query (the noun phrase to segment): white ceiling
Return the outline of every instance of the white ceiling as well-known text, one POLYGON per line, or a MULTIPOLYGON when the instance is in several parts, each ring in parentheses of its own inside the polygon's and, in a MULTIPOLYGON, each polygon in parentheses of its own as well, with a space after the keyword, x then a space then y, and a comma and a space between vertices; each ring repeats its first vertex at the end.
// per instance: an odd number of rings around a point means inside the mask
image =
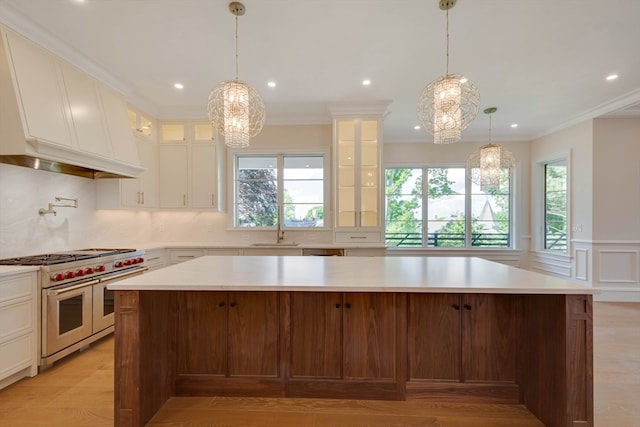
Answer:
MULTIPOLYGON (((267 124, 330 123, 329 107, 340 105, 367 106, 389 102, 385 124, 385 141, 431 141, 426 131, 412 129, 417 123, 415 110, 419 93, 431 81, 445 73, 445 13, 438 8, 438 0, 244 0, 247 13, 239 18, 239 77, 261 91, 267 107, 267 124), (364 77, 373 81, 369 88, 360 85, 364 77), (269 80, 277 81, 277 88, 266 87, 269 80)), ((463 134, 464 140, 480 140, 488 138, 488 120, 481 110, 495 105, 499 111, 492 116, 493 140, 528 140, 580 121, 636 105, 619 114, 640 116, 640 0, 460 0, 449 13, 450 43, 450 72, 467 75, 481 91, 480 115, 463 134), (621 77, 608 83, 604 78, 614 72, 621 77)), ((160 118, 205 118, 208 93, 219 82, 235 78, 235 18, 228 10, 228 0, 84 0, 0 0, 0 21, 39 42, 99 78, 121 89, 133 104, 160 118), (172 87, 178 80, 186 86, 181 92, 172 87)))

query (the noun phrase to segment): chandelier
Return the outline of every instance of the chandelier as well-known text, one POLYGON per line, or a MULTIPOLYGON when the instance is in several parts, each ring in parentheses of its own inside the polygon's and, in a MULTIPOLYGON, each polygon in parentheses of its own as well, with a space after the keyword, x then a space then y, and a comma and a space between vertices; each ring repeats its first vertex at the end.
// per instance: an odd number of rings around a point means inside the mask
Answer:
POLYGON ((259 92, 244 82, 238 79, 238 16, 245 15, 245 6, 239 2, 230 2, 229 7, 230 12, 236 16, 235 45, 235 56, 236 74, 235 79, 223 82, 216 86, 211 92, 208 99, 208 114, 212 124, 220 134, 224 136, 226 145, 232 148, 245 148, 249 146, 249 139, 260 133, 265 121, 265 105, 259 92))
POLYGON ((449 28, 448 19, 449 11, 455 4, 457 0, 440 0, 439 5, 440 9, 446 11, 446 73, 425 87, 419 97, 416 112, 420 126, 434 135, 434 144, 448 144, 461 140, 462 132, 477 116, 480 100, 479 92, 475 85, 463 75, 457 74, 449 74, 449 28))
POLYGON ((511 177, 515 166, 515 158, 511 151, 505 147, 491 143, 491 115, 498 110, 494 106, 483 110, 489 117, 489 144, 485 145, 481 147, 470 155, 467 161, 467 172, 474 183, 480 186, 482 192, 499 191, 502 180, 511 177))

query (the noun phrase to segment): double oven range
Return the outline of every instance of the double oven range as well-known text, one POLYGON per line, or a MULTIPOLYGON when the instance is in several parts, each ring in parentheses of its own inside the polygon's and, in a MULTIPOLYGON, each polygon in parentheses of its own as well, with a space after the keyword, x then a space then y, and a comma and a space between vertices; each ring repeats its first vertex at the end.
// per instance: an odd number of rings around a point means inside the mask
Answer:
POLYGON ((59 359, 113 332, 114 316, 114 292, 106 288, 109 283, 143 273, 147 268, 144 264, 144 251, 132 249, 93 249, 63 252, 0 260, 0 265, 32 265, 40 266, 39 279, 41 316, 40 333, 40 370, 46 369, 59 359))

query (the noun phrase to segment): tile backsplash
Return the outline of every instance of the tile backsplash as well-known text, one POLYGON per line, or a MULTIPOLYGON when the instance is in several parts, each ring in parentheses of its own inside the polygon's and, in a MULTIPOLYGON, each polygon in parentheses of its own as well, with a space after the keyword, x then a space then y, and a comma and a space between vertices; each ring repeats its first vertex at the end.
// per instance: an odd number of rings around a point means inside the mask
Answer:
MULTIPOLYGON (((152 211, 96 210, 97 187, 95 180, 68 175, 36 170, 18 166, 0 164, 0 258, 5 258, 94 247, 136 247, 149 242, 186 242, 216 244, 249 244, 255 242, 268 242, 275 239, 275 233, 271 231, 229 231, 226 213, 202 211, 152 211), (55 197, 78 199, 78 208, 56 207, 57 214, 38 215, 39 208, 47 209, 49 203, 55 203, 55 197)), ((331 243, 331 231, 298 232, 289 230, 286 236, 299 242, 331 243)))

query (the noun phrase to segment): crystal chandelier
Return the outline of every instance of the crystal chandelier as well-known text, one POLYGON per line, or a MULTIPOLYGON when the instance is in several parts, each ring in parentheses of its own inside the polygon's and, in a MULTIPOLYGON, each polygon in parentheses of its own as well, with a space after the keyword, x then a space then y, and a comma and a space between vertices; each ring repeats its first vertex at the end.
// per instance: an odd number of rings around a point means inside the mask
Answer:
POLYGON ((475 85, 463 75, 457 74, 449 74, 449 41, 448 12, 455 4, 457 0, 440 0, 439 8, 446 11, 446 73, 426 86, 419 97, 416 112, 420 126, 434 135, 434 144, 448 144, 461 140, 462 132, 477 116, 480 100, 479 92, 475 85))
POLYGON ((249 146, 249 139, 260 133, 265 121, 265 106, 262 98, 258 91, 244 82, 238 79, 238 16, 245 15, 245 6, 239 2, 230 2, 229 11, 236 16, 235 47, 236 74, 235 80, 225 81, 216 86, 211 92, 208 99, 208 114, 212 124, 220 134, 224 136, 226 145, 232 148, 245 148, 249 146))
POLYGON ((489 144, 485 145, 481 147, 470 155, 467 161, 467 172, 474 183, 480 186, 481 191, 485 192, 496 191, 500 189, 501 181, 511 176, 515 166, 515 158, 511 151, 505 147, 491 143, 491 115, 498 110, 494 106, 483 110, 489 117, 489 144))

